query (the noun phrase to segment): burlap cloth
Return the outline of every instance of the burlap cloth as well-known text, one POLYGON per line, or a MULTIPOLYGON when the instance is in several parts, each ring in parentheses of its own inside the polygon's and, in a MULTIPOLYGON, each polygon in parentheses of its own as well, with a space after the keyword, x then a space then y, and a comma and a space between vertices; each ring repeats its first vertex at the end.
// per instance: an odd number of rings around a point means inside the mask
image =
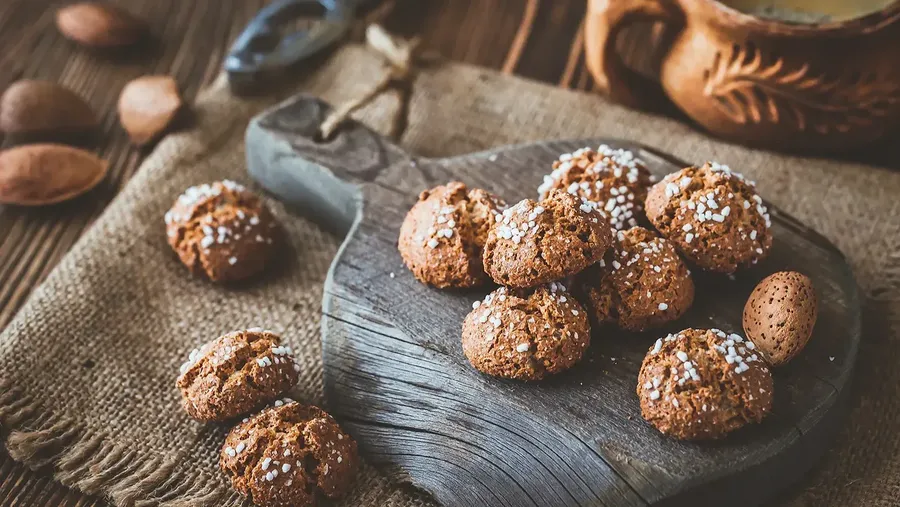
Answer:
MULTIPOLYGON (((89 493, 104 494, 120 505, 231 505, 239 502, 215 467, 226 426, 200 424, 186 417, 173 384, 179 365, 196 345, 229 330, 259 325, 284 333, 304 369, 295 398, 323 404, 319 319, 322 282, 339 242, 305 219, 288 214, 277 202, 270 203, 288 230, 292 250, 268 277, 246 287, 227 289, 188 276, 166 244, 162 215, 186 186, 228 177, 246 182, 243 135, 248 119, 270 103, 237 99, 219 83, 198 98, 196 128, 165 139, 122 192, 34 294, 0 338, 0 420, 10 455, 34 467, 51 466, 59 481, 89 493)), ((900 499, 900 299, 900 173, 852 164, 794 158, 755 151, 712 140, 673 120, 637 113, 609 104, 595 96, 571 92, 465 65, 447 64, 424 71, 415 83, 403 146, 421 155, 452 155, 509 143, 552 138, 612 136, 641 141, 688 160, 717 159, 752 175, 765 197, 830 238, 848 256, 866 296, 865 335, 859 357, 849 419, 818 468, 779 500, 790 505, 844 505, 895 506, 900 499)), ((335 103, 363 92, 379 73, 380 64, 360 47, 346 47, 298 87, 335 103)), ((405 506, 430 504, 427 496, 391 482, 367 465, 345 506, 405 506)), ((384 95, 356 116, 375 128, 386 128, 397 105, 395 95, 384 95)))

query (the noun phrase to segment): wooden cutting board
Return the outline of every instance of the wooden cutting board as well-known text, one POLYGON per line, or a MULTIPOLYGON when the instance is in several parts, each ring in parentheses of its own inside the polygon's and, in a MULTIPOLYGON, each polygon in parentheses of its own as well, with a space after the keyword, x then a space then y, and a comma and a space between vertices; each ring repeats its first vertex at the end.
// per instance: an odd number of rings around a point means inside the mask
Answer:
POLYGON ((575 369, 537 384, 494 379, 476 372, 466 361, 460 346, 460 327, 472 304, 489 290, 441 291, 419 284, 403 265, 396 246, 400 223, 421 190, 455 179, 496 192, 510 202, 536 195, 536 188, 558 155, 585 146, 608 145, 632 150, 660 177, 689 164, 635 143, 609 139, 540 142, 443 159, 418 158, 357 123, 348 123, 332 141, 320 142, 315 134, 329 107, 315 98, 300 96, 254 119, 247 132, 249 171, 268 191, 347 238, 333 263, 324 289, 322 334, 325 388, 329 409, 358 440, 365 458, 430 493, 447 506, 505 506, 756 505, 805 473, 828 446, 841 420, 860 337, 860 305, 855 282, 842 254, 824 238, 777 210, 772 210, 774 245, 770 259, 733 279, 696 272, 697 298, 688 314, 668 328, 641 334, 628 334, 609 329, 594 329, 589 353, 575 369), (809 346, 793 363, 774 373, 776 394, 772 414, 761 424, 741 430, 716 443, 683 443, 664 437, 642 419, 634 389, 643 356, 658 336, 687 327, 716 328, 741 333, 741 313, 747 297, 758 281, 774 271, 796 269, 812 278, 820 300, 819 319, 809 346))

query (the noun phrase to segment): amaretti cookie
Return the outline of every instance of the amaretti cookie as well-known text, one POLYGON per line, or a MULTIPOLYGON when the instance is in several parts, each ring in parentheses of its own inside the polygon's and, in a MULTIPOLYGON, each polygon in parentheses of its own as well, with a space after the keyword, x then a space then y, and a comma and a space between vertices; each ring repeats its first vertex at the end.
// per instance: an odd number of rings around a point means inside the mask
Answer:
POLYGON ((680 439, 715 439, 753 422, 759 422, 770 412, 773 398, 773 380, 768 367, 751 342, 736 334, 729 334, 717 329, 685 329, 679 333, 657 340, 645 357, 638 378, 637 392, 643 417, 664 434, 680 439))
POLYGON ((489 231, 484 251, 484 265, 487 273, 497 284, 519 288, 532 287, 572 275, 599 261, 612 243, 613 237, 609 223, 604 213, 591 201, 557 190, 549 193, 547 197, 539 202, 526 199, 507 209, 489 231))
POLYGON ((763 280, 755 287, 744 307, 743 314, 743 328, 748 338, 753 340, 760 352, 772 366, 780 366, 788 362, 801 352, 811 337, 817 316, 817 297, 811 280, 803 274, 796 272, 776 272, 763 280))
POLYGON ((276 401, 275 406, 266 409, 235 427, 227 436, 220 455, 220 467, 230 479, 234 489, 260 507, 305 507, 315 505, 318 494, 333 499, 341 496, 349 490, 359 465, 357 445, 349 435, 344 433, 333 418, 318 407, 303 405, 287 399, 276 401))
POLYGON ((711 161, 700 167, 689 167, 669 175, 650 189, 646 202, 646 214, 651 223, 689 259, 703 269, 716 272, 729 273, 756 263, 766 257, 772 244, 771 223, 767 209, 752 183, 726 166, 711 161))
POLYGON ((566 290, 562 284, 556 282, 530 290, 512 290, 502 287, 473 304, 473 309, 465 319, 462 331, 462 345, 464 353, 472 365, 483 373, 504 378, 527 380, 539 380, 547 375, 561 372, 571 367, 581 359, 590 342, 590 330, 585 312, 581 306, 566 290))
POLYGON ((651 231, 641 227, 636 227, 625 231, 619 231, 614 246, 601 262, 583 272, 579 278, 583 291, 587 295, 594 315, 599 323, 610 323, 629 331, 641 331, 662 325, 678 318, 686 312, 693 302, 694 294, 694 285, 688 269, 671 244, 651 231))
POLYGON ((257 196, 241 185, 229 180, 190 187, 178 198, 173 206, 165 215, 168 242, 178 255, 182 263, 195 275, 204 275, 215 282, 230 282, 246 279, 262 271, 273 255, 279 234, 279 229, 272 214, 257 196))
POLYGON ((203 421, 222 421, 248 413, 265 405, 292 388, 298 381, 299 366, 294 361, 290 347, 281 345, 280 338, 274 333, 257 328, 247 330, 231 332, 191 352, 189 359, 181 367, 181 373, 176 384, 182 395, 183 407, 193 418, 203 421))
POLYGON ((563 190, 574 195, 596 202, 601 209, 607 213, 611 224, 616 230, 623 230, 637 225, 644 215, 643 204, 649 188, 656 178, 648 171, 644 162, 635 156, 633 152, 623 149, 614 149, 606 145, 600 145, 596 151, 586 147, 571 153, 563 154, 554 162, 552 172, 545 177, 538 190, 541 199, 545 199, 551 190, 563 190))
POLYGON ((459 288, 481 285, 489 280, 483 269, 482 254, 489 229, 505 207, 505 203, 495 195, 481 189, 469 189, 461 182, 452 182, 422 192, 417 202, 407 214, 401 227, 398 248, 406 265, 421 282, 440 288, 454 287, 459 288))

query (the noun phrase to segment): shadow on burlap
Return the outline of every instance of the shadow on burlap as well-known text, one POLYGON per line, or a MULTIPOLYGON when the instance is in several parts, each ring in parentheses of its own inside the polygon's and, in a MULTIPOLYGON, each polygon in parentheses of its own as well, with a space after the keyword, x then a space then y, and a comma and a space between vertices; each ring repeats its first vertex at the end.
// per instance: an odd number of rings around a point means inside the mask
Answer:
MULTIPOLYGON (((294 398, 323 404, 319 319, 322 284, 340 241, 304 219, 290 215, 276 202, 269 202, 286 227, 292 249, 264 279, 231 290, 190 278, 167 246, 162 215, 188 185, 226 178, 247 182, 242 134, 250 118, 272 103, 234 98, 220 82, 198 98, 196 129, 166 137, 119 196, 40 287, 0 337, 0 417, 10 455, 34 467, 52 466, 59 481, 89 493, 103 494, 119 505, 240 505, 216 467, 217 454, 227 426, 195 423, 182 412, 174 382, 180 364, 195 346, 231 329, 261 325, 282 333, 296 352, 304 372, 294 398)), ((408 128, 400 144, 422 156, 444 156, 540 139, 606 136, 636 140, 688 160, 718 159, 752 176, 766 198, 829 238, 847 255, 867 299, 863 340, 852 394, 849 419, 819 466, 779 500, 790 506, 850 505, 893 506, 900 502, 900 436, 895 429, 900 411, 900 245, 900 174, 860 165, 788 157, 750 150, 710 139, 672 120, 626 110, 593 96, 563 90, 464 65, 450 64, 426 70, 414 84, 408 128)), ((297 87, 336 103, 358 95, 379 77, 380 64, 360 47, 347 47, 297 87)), ((432 504, 426 496, 390 481, 367 465, 345 506, 404 506, 432 504)), ((358 113, 357 118, 376 129, 387 130, 397 105, 396 96, 387 93, 358 113)))

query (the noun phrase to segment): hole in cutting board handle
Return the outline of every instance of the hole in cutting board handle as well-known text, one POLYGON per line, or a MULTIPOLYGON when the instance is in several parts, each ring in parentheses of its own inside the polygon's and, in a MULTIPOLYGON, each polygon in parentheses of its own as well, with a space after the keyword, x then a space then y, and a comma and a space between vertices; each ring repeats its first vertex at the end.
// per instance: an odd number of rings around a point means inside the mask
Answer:
POLYGON ((351 119, 344 122, 329 139, 323 139, 320 133, 321 122, 333 111, 329 105, 316 97, 301 94, 263 113, 252 120, 246 134, 248 170, 252 178, 282 201, 336 233, 347 233, 356 217, 361 199, 361 187, 376 180, 387 167, 412 159, 406 152, 364 125, 351 119))

